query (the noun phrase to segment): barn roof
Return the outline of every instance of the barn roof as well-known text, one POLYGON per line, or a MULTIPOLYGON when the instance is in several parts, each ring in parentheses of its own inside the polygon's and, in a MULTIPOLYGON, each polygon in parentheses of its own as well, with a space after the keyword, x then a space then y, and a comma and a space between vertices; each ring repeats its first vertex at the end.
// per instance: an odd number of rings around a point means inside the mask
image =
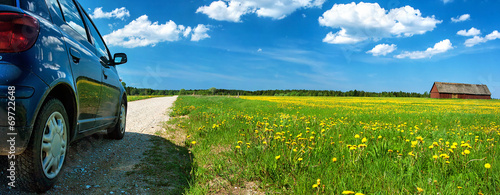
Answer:
POLYGON ((482 95, 491 95, 490 91, 486 85, 472 84, 455 83, 451 83, 435 82, 434 85, 436 86, 439 93, 444 93, 461 94, 482 95))

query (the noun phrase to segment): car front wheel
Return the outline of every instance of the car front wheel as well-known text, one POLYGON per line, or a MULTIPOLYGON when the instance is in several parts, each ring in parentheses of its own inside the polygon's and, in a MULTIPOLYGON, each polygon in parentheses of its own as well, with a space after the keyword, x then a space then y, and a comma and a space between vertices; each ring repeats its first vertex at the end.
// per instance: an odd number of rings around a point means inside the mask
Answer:
POLYGON ((127 110, 126 106, 124 102, 122 102, 120 106, 120 111, 118 115, 118 120, 116 124, 111 130, 108 134, 108 137, 112 139, 120 140, 123 139, 124 135, 125 135, 126 121, 127 110))
POLYGON ((69 143, 69 122, 67 114, 63 104, 57 99, 50 99, 45 103, 36 119, 35 124, 29 144, 26 150, 20 155, 16 157, 16 163, 19 168, 19 187, 24 190, 38 192, 44 192, 50 189, 55 183, 61 172, 67 155, 69 143))

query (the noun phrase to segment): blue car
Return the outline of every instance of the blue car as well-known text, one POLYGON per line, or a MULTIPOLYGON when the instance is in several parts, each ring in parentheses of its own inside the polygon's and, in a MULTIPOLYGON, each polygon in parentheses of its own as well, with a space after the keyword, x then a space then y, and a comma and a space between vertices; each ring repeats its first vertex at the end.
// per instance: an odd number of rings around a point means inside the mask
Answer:
POLYGON ((8 186, 34 192, 45 192, 54 185, 63 168, 69 145, 73 141, 106 129, 109 139, 122 139, 125 133, 127 106, 127 96, 115 66, 128 62, 126 54, 118 53, 111 55, 101 35, 89 16, 76 0, 0 0, 0 154, 2 170, 7 171, 8 186))

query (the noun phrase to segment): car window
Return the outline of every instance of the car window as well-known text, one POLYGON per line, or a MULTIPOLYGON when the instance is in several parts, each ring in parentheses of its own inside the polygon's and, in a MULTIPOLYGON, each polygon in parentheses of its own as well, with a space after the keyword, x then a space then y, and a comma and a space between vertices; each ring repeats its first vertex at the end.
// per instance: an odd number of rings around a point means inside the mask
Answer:
POLYGON ((91 38, 90 42, 94 45, 97 51, 97 54, 101 60, 102 60, 106 63, 110 62, 109 61, 109 54, 107 49, 106 48, 105 44, 97 30, 91 21, 87 16, 86 14, 83 14, 83 16, 88 27, 89 31, 91 35, 90 38, 91 38))
POLYGON ((84 37, 87 37, 87 35, 83 21, 77 8, 72 0, 59 0, 59 2, 61 6, 65 21, 75 30, 84 37))
POLYGON ((57 0, 46 0, 46 2, 49 7, 49 9, 53 10, 53 12, 55 12, 62 20, 63 16, 63 13, 62 15, 61 9, 57 0))
POLYGON ((21 1, 20 2, 20 7, 25 10, 32 12, 46 19, 49 19, 48 9, 47 6, 44 1, 36 0, 23 0, 21 1))
POLYGON ((14 0, 0 0, 0 5, 5 5, 16 6, 16 1, 14 0))

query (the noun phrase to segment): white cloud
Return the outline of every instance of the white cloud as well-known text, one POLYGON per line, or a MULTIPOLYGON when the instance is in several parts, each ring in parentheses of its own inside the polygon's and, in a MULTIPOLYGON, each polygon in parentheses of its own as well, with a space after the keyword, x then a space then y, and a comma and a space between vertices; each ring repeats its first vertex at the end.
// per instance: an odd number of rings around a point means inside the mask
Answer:
POLYGON ((323 40, 323 42, 329 43, 332 44, 351 44, 359 42, 364 40, 367 38, 357 37, 351 36, 346 34, 346 31, 343 27, 341 30, 336 33, 329 32, 323 40))
POLYGON ((257 51, 258 52, 262 52, 263 51, 260 47, 257 51))
POLYGON ((196 42, 200 40, 206 39, 211 37, 207 34, 207 32, 209 29, 208 27, 202 24, 198 24, 198 25, 195 29, 194 27, 193 33, 191 37, 191 41, 196 41, 196 42))
POLYGON ((394 44, 389 45, 387 44, 380 44, 376 46, 371 50, 366 52, 366 53, 370 53, 374 56, 380 56, 380 55, 384 56, 390 53, 391 53, 397 49, 397 46, 394 44))
POLYGON ((103 18, 115 18, 124 20, 126 17, 130 17, 130 13, 129 12, 125 7, 119 8, 117 8, 110 12, 104 12, 102 9, 102 7, 98 7, 97 9, 96 7, 93 13, 94 14, 90 14, 90 17, 94 19, 103 18))
POLYGON ((443 53, 449 50, 453 49, 452 43, 451 43, 449 39, 445 39, 445 40, 439 42, 435 44, 433 48, 428 48, 427 50, 423 51, 419 51, 409 52, 407 51, 393 57, 401 59, 405 58, 416 59, 430 58, 435 55, 438 54, 443 53))
POLYGON ((184 37, 188 37, 192 31, 192 28, 191 27, 187 27, 184 31, 183 35, 184 37))
POLYGON ((275 19, 282 19, 294 12, 298 9, 304 8, 321 7, 325 0, 283 0, 279 1, 271 0, 219 0, 217 1, 213 1, 210 5, 206 6, 199 7, 195 13, 202 13, 213 19, 221 21, 241 22, 241 16, 248 14, 256 14, 260 17, 269 17, 275 19))
POLYGON ((455 23, 461 22, 465 21, 470 20, 470 15, 468 14, 463 14, 463 15, 452 18, 451 19, 452 22, 455 23))
POLYGON ((333 28, 340 28, 341 30, 336 33, 331 32, 324 38, 324 42, 335 44, 350 44, 369 39, 378 40, 382 38, 393 37, 399 37, 403 36, 408 37, 417 34, 423 34, 434 29, 442 21, 435 19, 435 16, 427 17, 422 17, 420 10, 408 6, 392 9, 388 11, 383 8, 377 3, 362 3, 357 4, 353 2, 349 4, 336 4, 329 10, 323 13, 319 20, 320 25, 333 28))
POLYGON ((457 32, 457 35, 466 36, 476 36, 480 34, 481 34, 480 30, 477 29, 473 27, 472 28, 468 30, 468 31, 464 29, 465 30, 461 30, 457 32))
POLYGON ((491 33, 485 36, 486 37, 475 36, 472 38, 466 40, 464 44, 467 47, 471 47, 481 43, 485 43, 485 42, 494 40, 499 39, 500 39, 500 33, 496 30, 491 33))
POLYGON ((147 15, 143 15, 129 23, 124 28, 116 30, 109 34, 104 36, 104 38, 109 45, 114 46, 120 46, 130 48, 150 46, 154 46, 158 43, 163 42, 168 42, 179 41, 183 35, 183 37, 187 37, 192 33, 191 41, 197 41, 210 37, 206 33, 209 29, 204 25, 199 25, 192 31, 192 27, 185 27, 182 25, 178 25, 174 22, 170 20, 164 24, 154 23, 149 20, 147 15))

